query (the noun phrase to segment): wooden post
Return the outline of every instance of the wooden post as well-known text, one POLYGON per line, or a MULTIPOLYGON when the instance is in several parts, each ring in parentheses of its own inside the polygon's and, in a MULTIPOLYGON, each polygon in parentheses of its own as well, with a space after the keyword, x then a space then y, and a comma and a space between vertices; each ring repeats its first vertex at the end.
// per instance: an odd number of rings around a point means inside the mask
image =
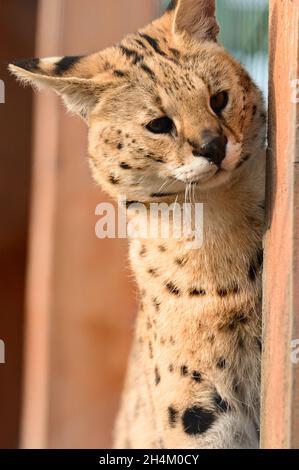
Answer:
MULTIPOLYGON (((98 240, 95 235, 95 209, 98 203, 108 198, 92 182, 87 165, 87 129, 80 119, 68 115, 57 97, 52 92, 37 95, 35 111, 35 132, 33 190, 27 298, 27 321, 25 379, 22 437, 22 446, 28 448, 64 448, 109 447, 111 443, 111 431, 117 407, 130 341, 131 328, 136 308, 134 291, 127 265, 126 242, 118 240, 98 240)), ((99 50, 121 39, 125 33, 136 30, 154 17, 156 5, 154 0, 87 0, 40 0, 36 56, 77 55, 99 50)))
POLYGON ((299 339, 299 103, 299 0, 270 0, 270 75, 268 179, 268 205, 267 228, 265 243, 264 304, 264 349, 262 373, 263 378, 262 405, 262 448, 299 448, 299 362, 299 355, 294 348, 295 340, 299 339))

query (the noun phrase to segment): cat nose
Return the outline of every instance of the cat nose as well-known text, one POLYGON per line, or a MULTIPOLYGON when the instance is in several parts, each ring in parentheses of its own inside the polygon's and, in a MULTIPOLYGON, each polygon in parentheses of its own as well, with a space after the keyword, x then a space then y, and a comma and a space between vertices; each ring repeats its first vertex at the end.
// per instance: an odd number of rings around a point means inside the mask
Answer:
POLYGON ((220 167, 222 162, 226 155, 226 151, 227 139, 225 135, 221 134, 222 135, 212 133, 208 131, 203 132, 202 144, 193 151, 193 155, 196 157, 205 157, 211 162, 220 167))

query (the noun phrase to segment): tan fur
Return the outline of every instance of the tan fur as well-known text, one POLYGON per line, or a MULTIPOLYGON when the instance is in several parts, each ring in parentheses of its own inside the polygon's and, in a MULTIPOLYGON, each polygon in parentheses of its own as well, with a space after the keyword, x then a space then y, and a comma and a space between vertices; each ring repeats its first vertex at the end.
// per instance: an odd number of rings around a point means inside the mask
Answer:
MULTIPOLYGON (((121 43, 104 51, 73 61, 73 65, 59 68, 57 58, 28 65, 12 65, 11 70, 23 81, 52 88, 63 97, 70 109, 80 114, 88 122, 90 165, 94 177, 112 196, 125 195, 128 201, 157 202, 184 202, 186 187, 190 189, 193 180, 191 201, 204 202, 204 243, 200 249, 190 250, 186 239, 138 239, 130 242, 130 259, 140 290, 141 305, 136 324, 136 331, 121 408, 115 432, 115 447, 127 448, 250 448, 258 446, 261 317, 261 250, 262 246, 265 154, 264 148, 265 114, 261 94, 242 67, 216 42, 217 28, 214 1, 180 0, 177 6, 136 34, 127 36, 121 43), (195 157, 193 152, 203 144, 202 137, 206 130, 224 133, 228 140, 225 158, 220 171, 203 157, 195 157), (152 134, 145 127, 150 121, 164 115, 171 117, 177 130, 172 135, 152 134), (210 97, 224 90, 229 92, 229 101, 220 118, 210 107, 210 97), (157 198, 157 193, 172 193, 157 198)), ((130 207, 128 212, 132 220, 140 223, 138 217, 130 207)))

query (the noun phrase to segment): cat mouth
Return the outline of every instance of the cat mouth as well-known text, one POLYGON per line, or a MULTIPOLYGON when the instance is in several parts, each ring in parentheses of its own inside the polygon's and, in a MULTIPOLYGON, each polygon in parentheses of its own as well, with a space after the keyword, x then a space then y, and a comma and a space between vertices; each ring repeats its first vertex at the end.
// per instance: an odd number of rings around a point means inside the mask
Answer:
POLYGON ((173 170, 173 177, 177 180, 185 184, 197 184, 203 183, 207 181, 218 173, 219 167, 208 159, 204 157, 199 157, 190 163, 184 165, 173 170))

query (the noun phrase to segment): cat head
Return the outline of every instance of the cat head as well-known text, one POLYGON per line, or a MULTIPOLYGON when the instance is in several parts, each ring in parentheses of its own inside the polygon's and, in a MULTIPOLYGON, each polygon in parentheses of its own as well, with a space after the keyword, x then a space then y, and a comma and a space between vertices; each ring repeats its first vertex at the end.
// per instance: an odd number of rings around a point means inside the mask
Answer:
POLYGON ((241 65, 231 57, 217 41, 219 29, 215 16, 215 0, 177 0, 172 2, 163 16, 135 34, 129 35, 121 42, 101 52, 81 57, 56 57, 23 61, 10 65, 10 69, 23 83, 29 83, 38 88, 51 88, 61 96, 69 109, 78 114, 87 122, 89 129, 89 146, 90 164, 94 178, 113 196, 124 195, 128 200, 145 201, 174 197, 185 191, 186 185, 196 184, 199 189, 208 190, 224 184, 242 173, 251 160, 257 158, 264 144, 265 113, 261 94, 241 65))

